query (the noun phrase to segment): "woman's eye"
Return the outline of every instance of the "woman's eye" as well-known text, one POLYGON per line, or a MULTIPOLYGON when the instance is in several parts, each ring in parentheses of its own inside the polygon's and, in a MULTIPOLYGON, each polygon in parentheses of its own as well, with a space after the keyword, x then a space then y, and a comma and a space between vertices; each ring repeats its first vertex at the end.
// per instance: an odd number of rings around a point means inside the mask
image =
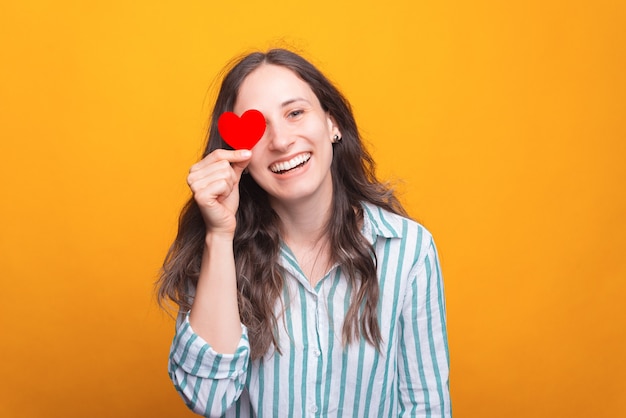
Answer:
POLYGON ((301 110, 294 110, 287 115, 292 118, 302 115, 301 114, 304 112, 301 110))

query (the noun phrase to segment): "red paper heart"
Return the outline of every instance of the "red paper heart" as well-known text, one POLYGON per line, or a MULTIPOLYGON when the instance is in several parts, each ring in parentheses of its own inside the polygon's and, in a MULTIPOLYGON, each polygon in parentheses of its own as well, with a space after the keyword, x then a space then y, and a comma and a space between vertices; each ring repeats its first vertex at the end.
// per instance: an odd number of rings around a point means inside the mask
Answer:
POLYGON ((252 149, 264 134, 266 127, 265 118, 261 112, 255 109, 251 109, 243 113, 241 117, 232 112, 226 112, 222 114, 218 120, 218 129, 224 141, 234 149, 252 149))

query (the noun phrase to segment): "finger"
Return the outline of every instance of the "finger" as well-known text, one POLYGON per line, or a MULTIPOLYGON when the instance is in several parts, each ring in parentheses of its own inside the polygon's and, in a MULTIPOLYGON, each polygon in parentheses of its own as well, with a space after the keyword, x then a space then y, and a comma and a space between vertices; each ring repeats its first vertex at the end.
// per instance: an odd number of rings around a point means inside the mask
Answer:
POLYGON ((234 187, 233 183, 227 179, 219 179, 211 183, 194 193, 194 198, 198 204, 205 206, 213 206, 215 203, 220 201, 231 193, 234 187))
POLYGON ((195 183, 205 180, 211 181, 210 180, 216 177, 232 174, 233 170, 230 163, 226 160, 219 160, 200 168, 196 167, 192 167, 187 178, 187 182, 190 186, 195 183))
POLYGON ((216 162, 221 160, 225 160, 230 163, 234 163, 243 162, 249 160, 252 154, 250 150, 235 150, 217 149, 212 152, 205 157, 200 161, 191 167, 190 172, 200 170, 216 162))
POLYGON ((232 168, 236 176, 237 182, 240 179, 242 174, 249 164, 249 160, 245 161, 232 163, 232 168))
POLYGON ((214 164, 216 165, 223 166, 218 169, 209 169, 199 172, 193 173, 188 176, 188 183, 191 190, 195 193, 209 186, 210 184, 221 181, 227 181, 232 187, 237 183, 239 178, 234 170, 228 162, 224 161, 214 164))

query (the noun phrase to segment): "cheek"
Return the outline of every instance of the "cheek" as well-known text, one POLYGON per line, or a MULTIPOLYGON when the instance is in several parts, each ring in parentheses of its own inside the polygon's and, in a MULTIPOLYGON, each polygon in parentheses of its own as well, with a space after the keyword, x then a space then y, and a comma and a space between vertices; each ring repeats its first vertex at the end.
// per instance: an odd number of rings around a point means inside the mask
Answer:
POLYGON ((249 172, 254 174, 258 174, 262 173, 264 168, 260 162, 253 159, 254 160, 251 160, 247 167, 247 168, 249 172))

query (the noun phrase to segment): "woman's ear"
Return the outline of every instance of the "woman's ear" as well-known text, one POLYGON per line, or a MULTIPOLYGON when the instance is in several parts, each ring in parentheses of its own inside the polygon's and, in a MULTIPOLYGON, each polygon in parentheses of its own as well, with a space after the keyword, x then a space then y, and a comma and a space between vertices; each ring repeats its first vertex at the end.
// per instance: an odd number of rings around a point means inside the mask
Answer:
POLYGON ((342 136, 338 125, 335 120, 333 116, 328 113, 327 114, 327 119, 330 136, 332 143, 337 142, 335 138, 341 138, 342 136))

